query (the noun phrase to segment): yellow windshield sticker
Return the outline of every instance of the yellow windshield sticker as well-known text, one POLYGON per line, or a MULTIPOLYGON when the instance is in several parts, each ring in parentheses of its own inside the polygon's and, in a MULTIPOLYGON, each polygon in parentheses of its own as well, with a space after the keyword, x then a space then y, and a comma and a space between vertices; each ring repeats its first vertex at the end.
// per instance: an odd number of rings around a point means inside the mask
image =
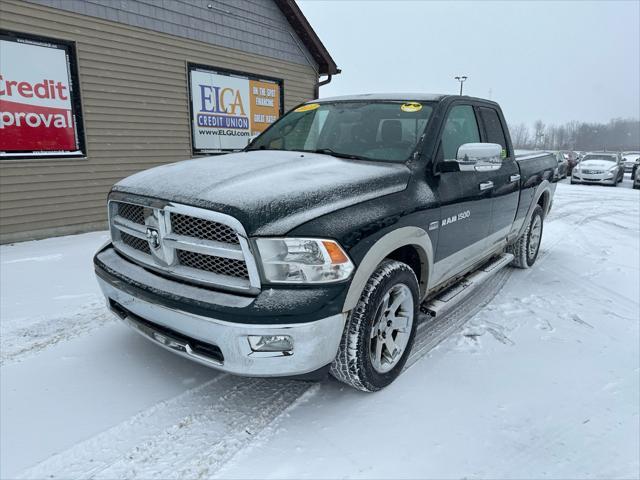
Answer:
POLYGON ((406 112, 410 113, 420 111, 422 108, 422 104, 415 102, 408 102, 410 103, 405 103, 401 105, 400 109, 404 112, 406 112))
POLYGON ((306 104, 299 107, 295 109, 295 112, 305 112, 314 110, 318 108, 319 108, 320 104, 314 103, 310 103, 312 104, 306 104))

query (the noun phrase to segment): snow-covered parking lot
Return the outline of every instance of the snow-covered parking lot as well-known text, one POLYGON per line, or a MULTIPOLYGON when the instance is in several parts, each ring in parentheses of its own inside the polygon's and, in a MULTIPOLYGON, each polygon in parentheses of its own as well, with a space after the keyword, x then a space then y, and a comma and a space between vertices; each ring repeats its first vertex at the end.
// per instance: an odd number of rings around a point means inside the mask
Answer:
POLYGON ((287 380, 237 378, 186 361, 145 341, 107 313, 93 276, 91 256, 108 236, 102 232, 1 246, 1 404, 1 478, 266 478, 637 478, 640 474, 640 328, 640 195, 627 176, 619 188, 560 184, 544 231, 541 255, 533 270, 504 269, 466 303, 436 324, 424 324, 410 366, 396 383, 376 394, 363 394, 329 379, 316 384, 287 380))

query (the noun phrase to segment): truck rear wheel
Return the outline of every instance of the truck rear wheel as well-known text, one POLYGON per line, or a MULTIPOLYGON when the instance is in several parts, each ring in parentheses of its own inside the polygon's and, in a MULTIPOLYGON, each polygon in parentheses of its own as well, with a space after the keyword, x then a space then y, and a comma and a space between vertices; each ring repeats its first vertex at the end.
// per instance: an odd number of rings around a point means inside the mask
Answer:
POLYGON ((515 243, 507 247, 507 252, 514 254, 514 259, 511 265, 523 269, 530 268, 536 261, 539 251, 543 230, 543 222, 544 218, 542 209, 538 204, 534 210, 528 225, 523 233, 515 243))
POLYGON ((336 358, 331 366, 330 372, 336 379, 361 390, 370 392, 380 390, 395 380, 402 371, 414 342, 419 304, 419 293, 418 282, 414 272, 409 266, 399 261, 384 260, 369 279, 355 308, 348 316, 336 358))

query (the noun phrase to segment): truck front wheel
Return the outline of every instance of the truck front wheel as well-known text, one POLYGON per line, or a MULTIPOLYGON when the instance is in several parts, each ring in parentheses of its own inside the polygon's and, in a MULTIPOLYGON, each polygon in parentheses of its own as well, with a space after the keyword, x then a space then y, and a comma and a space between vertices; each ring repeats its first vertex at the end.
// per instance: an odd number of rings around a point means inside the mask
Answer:
POLYGON ((543 223, 544 217, 542 208, 538 204, 534 210, 528 225, 522 235, 517 239, 515 243, 507 247, 507 252, 514 254, 513 266, 524 269, 531 267, 536 261, 539 251, 543 230, 543 223))
POLYGON ((417 278, 413 270, 407 265, 401 262, 385 259, 369 279, 355 308, 348 316, 336 358, 331 366, 330 373, 337 379, 360 390, 371 392, 379 390, 394 381, 402 371, 414 342, 419 304, 419 291, 417 278))

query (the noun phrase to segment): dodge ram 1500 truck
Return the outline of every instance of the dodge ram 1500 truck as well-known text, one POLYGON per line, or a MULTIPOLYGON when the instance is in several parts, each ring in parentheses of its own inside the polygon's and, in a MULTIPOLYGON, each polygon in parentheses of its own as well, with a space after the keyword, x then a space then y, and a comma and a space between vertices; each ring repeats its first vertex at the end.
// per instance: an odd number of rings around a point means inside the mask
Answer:
POLYGON ((109 194, 108 206, 111 241, 97 252, 93 261, 98 281, 112 311, 146 337, 166 348, 208 366, 245 376, 305 376, 329 372, 338 379, 364 391, 376 391, 391 383, 402 371, 414 341, 420 306, 433 315, 479 272, 488 272, 508 263, 526 269, 537 260, 545 215, 551 206, 557 177, 557 160, 549 153, 516 158, 500 106, 491 101, 463 96, 412 94, 381 94, 330 98, 305 103, 287 113, 240 152, 183 161, 146 170, 118 182, 109 194))

